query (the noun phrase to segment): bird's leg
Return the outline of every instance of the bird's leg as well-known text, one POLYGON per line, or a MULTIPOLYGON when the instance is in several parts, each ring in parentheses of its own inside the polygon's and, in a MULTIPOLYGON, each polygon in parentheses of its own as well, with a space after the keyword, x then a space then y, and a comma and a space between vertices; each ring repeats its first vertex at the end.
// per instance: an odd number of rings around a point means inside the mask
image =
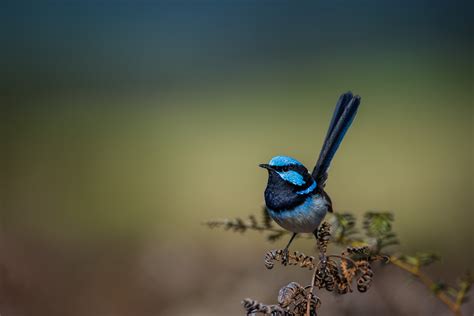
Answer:
POLYGON ((287 265, 289 257, 289 247, 290 245, 294 239, 296 237, 297 233, 293 233, 293 234, 285 248, 283 250, 283 254, 282 263, 283 265, 287 265))

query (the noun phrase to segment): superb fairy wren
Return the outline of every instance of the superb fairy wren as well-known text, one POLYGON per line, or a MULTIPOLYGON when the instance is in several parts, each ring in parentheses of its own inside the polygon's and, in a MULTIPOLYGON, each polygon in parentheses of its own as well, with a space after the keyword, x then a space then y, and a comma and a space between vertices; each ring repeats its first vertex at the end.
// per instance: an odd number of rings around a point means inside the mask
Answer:
POLYGON ((294 232, 284 251, 287 258, 290 244, 298 233, 314 233, 317 238, 316 231, 326 214, 333 211, 331 199, 324 189, 327 178, 327 172, 332 159, 354 118, 360 103, 360 97, 348 92, 341 95, 336 105, 318 160, 311 174, 307 170, 305 166, 298 161, 288 156, 274 156, 268 164, 260 164, 260 167, 267 169, 269 176, 264 196, 267 210, 271 218, 286 230, 294 232))

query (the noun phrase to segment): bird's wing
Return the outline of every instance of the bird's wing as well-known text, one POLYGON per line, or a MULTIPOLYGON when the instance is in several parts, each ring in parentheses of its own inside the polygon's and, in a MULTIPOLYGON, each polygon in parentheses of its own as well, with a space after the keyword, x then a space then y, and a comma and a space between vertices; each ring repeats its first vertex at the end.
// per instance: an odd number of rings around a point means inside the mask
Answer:
POLYGON ((354 96, 350 91, 341 95, 336 105, 334 113, 330 123, 326 137, 324 142, 316 165, 312 173, 313 178, 314 178, 319 186, 324 187, 327 177, 327 171, 334 156, 334 155, 352 122, 357 112, 360 102, 360 96, 354 96))

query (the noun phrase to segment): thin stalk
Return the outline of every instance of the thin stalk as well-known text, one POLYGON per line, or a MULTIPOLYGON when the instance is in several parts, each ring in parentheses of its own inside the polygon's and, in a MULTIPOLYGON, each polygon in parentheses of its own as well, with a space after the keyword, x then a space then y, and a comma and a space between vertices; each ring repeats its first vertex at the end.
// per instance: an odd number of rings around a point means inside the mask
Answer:
MULTIPOLYGON (((312 278, 310 291, 307 298, 306 315, 306 316, 310 316, 310 310, 311 300, 313 292, 315 280, 317 269, 316 267, 313 272, 312 278)), ((317 316, 316 307, 315 305, 315 316, 317 316)))
MULTIPOLYGON (((406 263, 395 257, 390 257, 390 263, 403 270, 418 278, 428 289, 433 289, 436 285, 436 283, 428 277, 428 276, 421 272, 417 266, 412 266, 406 263)), ((446 305, 447 305, 450 310, 456 315, 461 316, 460 306, 457 302, 453 302, 448 295, 447 295, 442 291, 437 291, 435 294, 438 299, 446 305)), ((462 295, 461 300, 462 302, 462 297, 465 295, 462 295)))

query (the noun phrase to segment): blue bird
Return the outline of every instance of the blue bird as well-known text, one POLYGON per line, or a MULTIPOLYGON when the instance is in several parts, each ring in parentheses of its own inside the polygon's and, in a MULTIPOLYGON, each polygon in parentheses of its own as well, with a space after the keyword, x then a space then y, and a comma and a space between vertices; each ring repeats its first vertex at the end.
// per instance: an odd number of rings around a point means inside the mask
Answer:
POLYGON ((329 196, 324 190, 327 178, 327 171, 334 156, 357 112, 360 102, 360 97, 349 92, 341 95, 337 103, 316 165, 310 175, 306 167, 297 160, 287 156, 274 156, 268 164, 260 164, 259 166, 268 170, 269 177, 264 196, 267 210, 271 218, 283 228, 294 233, 284 250, 284 255, 287 259, 289 246, 298 233, 313 233, 316 237, 316 230, 328 212, 333 212, 332 203, 329 196))

